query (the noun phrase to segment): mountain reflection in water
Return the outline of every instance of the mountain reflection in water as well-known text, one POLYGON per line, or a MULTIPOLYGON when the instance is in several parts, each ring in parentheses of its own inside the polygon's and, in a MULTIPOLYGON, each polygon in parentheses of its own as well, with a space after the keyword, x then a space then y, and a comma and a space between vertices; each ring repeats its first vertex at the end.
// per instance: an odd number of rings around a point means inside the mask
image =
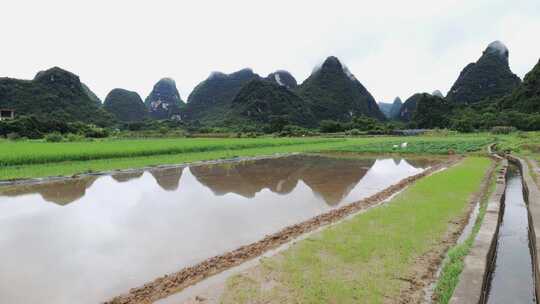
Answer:
MULTIPOLYGON (((433 161, 425 159, 410 161, 396 158, 382 159, 347 159, 335 157, 295 155, 288 157, 274 158, 243 161, 239 162, 193 166, 188 169, 191 175, 202 185, 208 188, 217 196, 221 196, 231 193, 237 194, 246 198, 254 198, 262 189, 267 189, 275 193, 285 195, 290 193, 296 188, 299 181, 305 183, 313 192, 317 196, 322 198, 329 205, 338 205, 368 173, 368 182, 375 183, 381 182, 372 178, 378 174, 389 175, 392 171, 401 172, 420 172, 416 167, 423 168, 429 166, 433 161)), ((77 178, 43 183, 12 186, 0 188, 0 196, 15 197, 30 194, 40 194, 43 200, 61 205, 65 205, 81 199, 97 179, 108 178, 108 176, 86 176, 77 178)), ((167 191, 175 191, 179 190, 184 167, 173 167, 169 168, 157 168, 148 171, 160 188, 167 191)), ((119 183, 128 183, 141 178, 146 173, 142 171, 116 173, 110 176, 115 181, 119 183)))

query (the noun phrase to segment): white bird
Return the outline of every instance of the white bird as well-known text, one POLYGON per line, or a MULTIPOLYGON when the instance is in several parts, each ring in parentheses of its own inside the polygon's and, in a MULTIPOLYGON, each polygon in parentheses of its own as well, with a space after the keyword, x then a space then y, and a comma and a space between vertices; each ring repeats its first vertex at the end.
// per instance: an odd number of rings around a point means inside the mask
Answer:
POLYGON ((405 142, 401 144, 401 148, 407 148, 408 143, 406 142, 405 142))

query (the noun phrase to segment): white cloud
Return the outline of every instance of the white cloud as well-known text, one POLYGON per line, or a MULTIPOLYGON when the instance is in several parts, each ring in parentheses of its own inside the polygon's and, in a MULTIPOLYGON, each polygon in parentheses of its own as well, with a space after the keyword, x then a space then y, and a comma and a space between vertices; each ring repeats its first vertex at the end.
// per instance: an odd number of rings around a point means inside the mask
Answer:
POLYGON ((240 0, 222 1, 99 1, 59 0, 53 1, 24 0, 5 3, 0 13, 0 26, 2 30, 1 76, 32 78, 38 70, 57 65, 74 72, 102 98, 113 88, 120 87, 137 91, 144 99, 161 77, 174 77, 184 101, 195 85, 217 70, 229 73, 248 66, 262 76, 278 69, 287 69, 301 82, 310 74, 314 66, 330 54, 338 57, 378 100, 392 101, 395 96, 407 97, 418 91, 448 90, 465 64, 477 59, 490 41, 501 40, 510 48, 510 66, 521 78, 537 62, 540 55, 540 43, 536 37, 540 29, 540 2, 536 0, 476 0, 344 1, 287 1, 279 0, 268 2, 240 0))

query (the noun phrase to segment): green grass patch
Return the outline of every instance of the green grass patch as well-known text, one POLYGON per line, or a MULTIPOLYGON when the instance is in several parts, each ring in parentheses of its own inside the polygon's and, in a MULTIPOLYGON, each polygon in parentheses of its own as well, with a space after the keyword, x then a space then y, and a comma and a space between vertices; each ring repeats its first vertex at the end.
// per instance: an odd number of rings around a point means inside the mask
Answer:
POLYGON ((314 144, 324 142, 335 142, 341 140, 331 139, 324 139, 266 138, 244 139, 157 139, 135 140, 107 140, 91 142, 70 142, 54 143, 39 141, 4 142, 0 143, 0 166, 7 166, 52 163, 70 161, 83 161, 105 159, 125 158, 205 152, 228 150, 236 150, 306 144, 314 144))
POLYGON ((197 161, 224 159, 228 159, 238 157, 249 157, 261 155, 270 155, 278 153, 309 152, 320 151, 339 144, 339 142, 329 141, 328 142, 293 145, 276 146, 244 149, 227 149, 212 151, 159 155, 144 157, 137 157, 93 160, 85 161, 71 161, 46 164, 14 166, 0 167, 0 178, 5 180, 10 179, 27 178, 49 176, 67 176, 78 173, 99 172, 108 170, 138 168, 157 165, 168 164, 178 164, 197 161))
POLYGON ((395 198, 390 203, 356 216, 349 220, 329 228, 295 244, 290 248, 282 253, 265 261, 261 266, 263 275, 250 276, 250 272, 232 277, 229 282, 250 281, 249 290, 245 290, 242 284, 228 284, 222 303, 243 303, 383 303, 385 299, 398 297, 401 289, 405 284, 403 280, 410 274, 416 258, 420 257, 441 241, 447 231, 449 222, 463 215, 468 208, 468 200, 471 194, 478 190, 485 172, 490 164, 490 159, 479 157, 469 157, 458 165, 420 180, 395 198), (251 297, 249 301, 243 301, 241 295, 248 293, 251 297), (268 278, 272 280, 273 284, 268 284, 268 278))
POLYGON ((461 153, 481 150, 493 139, 484 135, 477 136, 421 137, 367 137, 334 139, 336 138, 273 138, 233 139, 229 138, 213 139, 167 139, 105 140, 90 142, 73 142, 51 143, 40 141, 0 141, 0 179, 9 179, 72 175, 78 173, 123 169, 165 164, 175 164, 187 162, 244 156, 252 156, 296 152, 323 152, 328 151, 366 153, 408 153, 431 154, 446 154, 450 151, 461 153), (407 141, 407 149, 393 147, 407 141))
POLYGON ((479 151, 495 140, 492 138, 480 136, 481 137, 432 138, 432 137, 390 138, 385 141, 375 141, 371 143, 367 143, 362 145, 346 145, 338 149, 339 151, 368 153, 387 152, 412 153, 415 154, 419 153, 442 154, 462 154, 466 153, 479 151), (405 147, 400 146, 404 143, 406 143, 405 147))
POLYGON ((497 135, 497 145, 496 149, 499 151, 511 151, 512 153, 533 158, 539 161, 540 159, 540 132, 515 132, 508 135, 497 135))

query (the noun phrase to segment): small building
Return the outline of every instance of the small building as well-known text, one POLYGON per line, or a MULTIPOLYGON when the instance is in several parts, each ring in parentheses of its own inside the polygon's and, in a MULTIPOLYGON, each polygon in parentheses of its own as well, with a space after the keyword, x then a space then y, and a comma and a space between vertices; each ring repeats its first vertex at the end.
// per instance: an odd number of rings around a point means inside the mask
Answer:
POLYGON ((13 109, 0 109, 0 121, 6 120, 10 120, 15 118, 15 110, 13 109))

